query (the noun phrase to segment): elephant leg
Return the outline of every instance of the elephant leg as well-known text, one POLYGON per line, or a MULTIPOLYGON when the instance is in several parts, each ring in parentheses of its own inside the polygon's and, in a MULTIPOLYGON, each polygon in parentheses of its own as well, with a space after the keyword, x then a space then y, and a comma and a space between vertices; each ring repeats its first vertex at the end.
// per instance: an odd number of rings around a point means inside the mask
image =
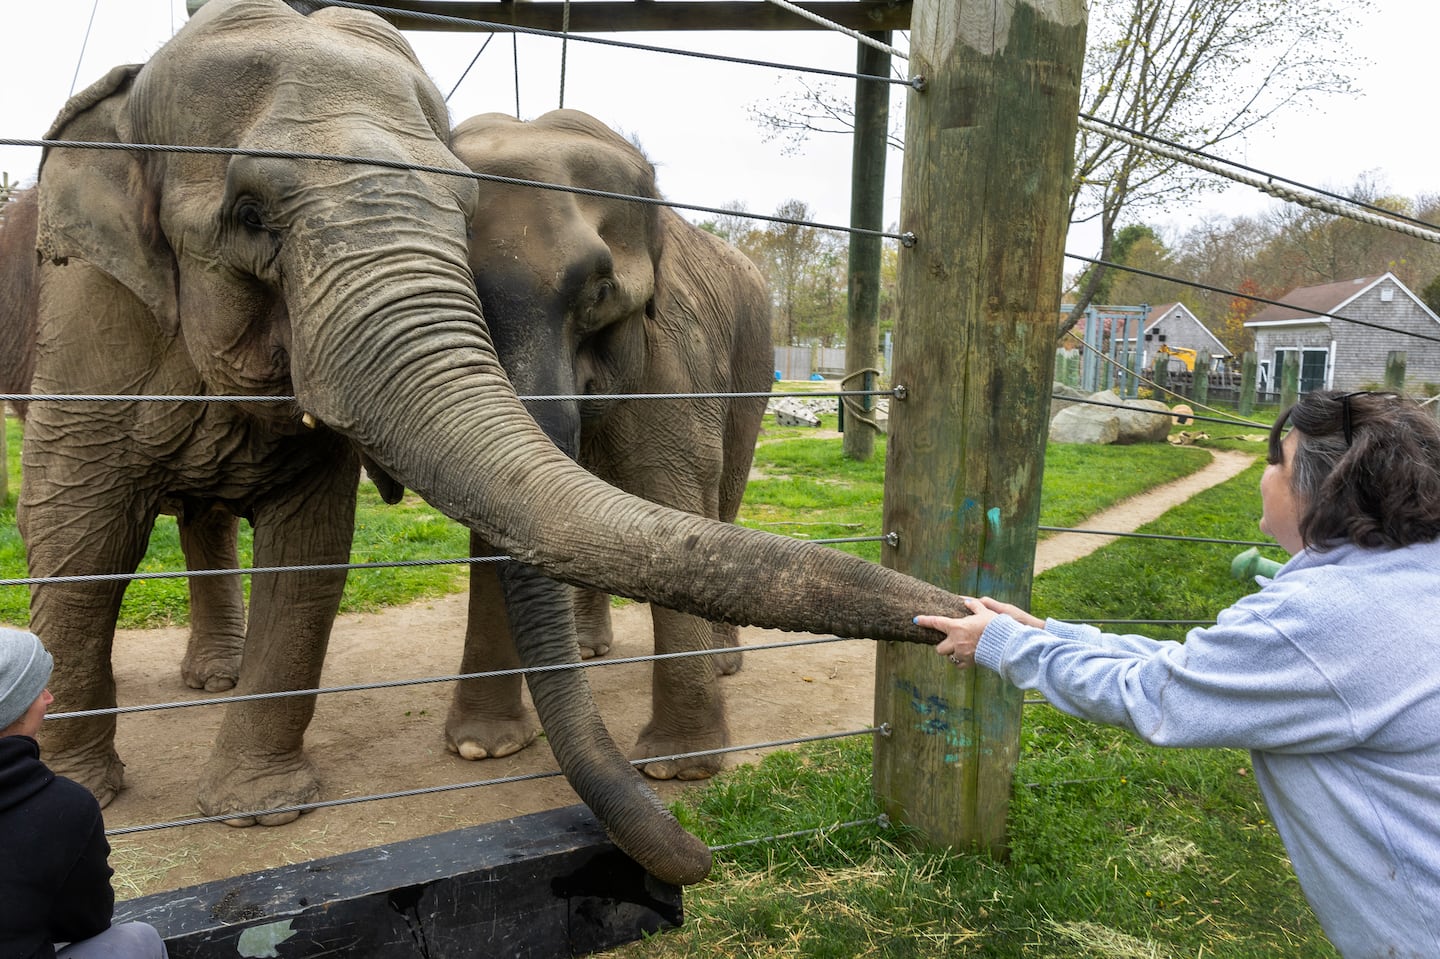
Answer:
MULTIPOLYGON (((42 469, 28 471, 17 518, 26 544, 30 576, 42 577, 121 573, 135 571, 144 554, 155 515, 126 503, 98 508, 93 501, 72 502, 71 492, 90 493, 83 482, 43 491, 42 469)), ((38 584, 32 587, 29 628, 40 637, 56 661, 48 686, 55 698, 51 713, 106 709, 118 705, 111 661, 115 625, 127 583, 121 581, 38 584)), ((46 762, 55 772, 83 784, 105 807, 123 786, 123 765, 115 749, 116 716, 46 721, 40 737, 46 762)))
MULTIPOLYGON (((218 692, 232 689, 237 684, 245 637, 245 616, 243 592, 239 575, 194 577, 189 580, 190 608, 190 635, 181 668, 182 678, 190 688, 218 692)), ((179 526, 180 541, 188 570, 238 569, 238 520, 233 514, 218 507, 204 510, 194 517, 181 516, 179 526)))
MULTIPOLYGON (((722 695, 712 657, 692 656, 654 662, 652 677, 652 718, 640 734, 633 758, 640 759, 721 748, 729 743, 722 695)), ((713 625, 704 619, 652 605, 656 654, 712 648, 713 625)), ((645 763, 641 770, 651 778, 692 780, 711 777, 723 767, 723 756, 716 755, 645 763)))
MULTIPOLYGON (((225 820, 232 826, 278 825, 293 821, 300 814, 288 812, 257 816, 243 814, 316 801, 321 791, 317 775, 303 749, 303 737, 316 705, 313 695, 229 703, 199 787, 199 806, 208 815, 239 814, 225 820)), ((250 619, 236 695, 315 688, 320 680, 324 656, 345 583, 344 569, 256 574, 252 579, 250 619)), ((348 561, 353 531, 358 462, 348 445, 336 442, 334 469, 318 470, 289 484, 284 494, 258 503, 255 513, 254 557, 257 566, 292 566, 310 564, 342 564, 348 561)))
POLYGON ((580 657, 586 659, 607 655, 613 645, 613 633, 610 615, 610 594, 594 590, 576 589, 575 606, 575 618, 580 657))
POLYGON ((739 671, 743 664, 743 655, 737 627, 732 624, 720 623, 712 623, 711 649, 731 649, 735 652, 717 654, 711 657, 717 675, 725 676, 732 675, 739 671))
MULTIPOLYGON (((521 694, 522 676, 516 675, 462 680, 456 684, 445 726, 446 748, 467 760, 505 757, 531 744, 539 730, 537 722, 523 704, 521 694)), ((492 564, 471 564, 467 630, 460 671, 465 674, 517 668, 520 664, 512 636, 496 567, 492 564)), ((496 555, 492 548, 472 532, 471 547, 473 556, 496 555)))

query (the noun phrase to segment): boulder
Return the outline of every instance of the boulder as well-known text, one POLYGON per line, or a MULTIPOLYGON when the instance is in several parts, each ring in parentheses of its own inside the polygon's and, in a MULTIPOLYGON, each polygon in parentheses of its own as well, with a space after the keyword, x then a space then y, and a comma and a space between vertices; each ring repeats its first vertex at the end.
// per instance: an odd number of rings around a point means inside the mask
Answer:
POLYGON ((1073 405, 1062 410, 1052 418, 1049 431, 1049 440, 1056 443, 1089 444, 1108 445, 1116 442, 1119 436, 1119 418, 1114 410, 1084 405, 1073 405))
POLYGON ((1075 406, 1074 400, 1086 398, 1087 394, 1076 388, 1057 381, 1053 383, 1050 414, 1052 420, 1060 411, 1075 406))
POLYGON ((1115 392, 1107 390, 1086 397, 1091 403, 1067 405, 1052 416, 1049 437, 1052 442, 1064 443, 1117 444, 1121 445, 1142 442, 1163 442, 1168 435, 1172 421, 1166 404, 1152 400, 1122 400, 1115 392))

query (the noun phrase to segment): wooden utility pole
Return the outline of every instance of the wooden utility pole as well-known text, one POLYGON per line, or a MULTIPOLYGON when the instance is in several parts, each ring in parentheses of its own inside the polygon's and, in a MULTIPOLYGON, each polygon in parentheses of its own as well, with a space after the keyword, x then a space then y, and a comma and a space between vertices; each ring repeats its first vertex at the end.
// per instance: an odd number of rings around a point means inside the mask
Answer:
MULTIPOLYGON (((883 230, 884 192, 888 139, 890 86, 886 83, 862 78, 856 80, 855 125, 853 140, 851 222, 853 228, 874 231, 883 230)), ((864 372, 877 367, 879 350, 878 315, 883 245, 881 236, 852 233, 849 241, 847 354, 847 388, 874 389, 875 376, 864 372)), ((875 428, 859 417, 851 416, 846 418, 842 452, 851 460, 866 461, 873 457, 875 428)), ((892 55, 861 42, 858 46, 857 75, 889 77, 892 55)), ((874 400, 867 396, 856 404, 865 415, 873 416, 874 400)), ((888 46, 893 36, 889 31, 869 35, 888 46)))
MULTIPOLYGON (((1029 604, 1067 227, 1066 197, 1072 169, 1086 24, 1085 0, 916 0, 912 11, 910 72, 925 77, 926 90, 908 94, 901 229, 916 234, 915 246, 901 250, 894 378, 909 398, 891 403, 884 522, 899 543, 884 550, 886 564, 961 593, 1029 604)), ((876 793, 890 816, 918 828, 936 844, 1003 852, 1021 714, 1020 693, 985 668, 960 671, 925 647, 881 644, 877 660, 876 715, 892 732, 877 739, 874 768, 876 793)))

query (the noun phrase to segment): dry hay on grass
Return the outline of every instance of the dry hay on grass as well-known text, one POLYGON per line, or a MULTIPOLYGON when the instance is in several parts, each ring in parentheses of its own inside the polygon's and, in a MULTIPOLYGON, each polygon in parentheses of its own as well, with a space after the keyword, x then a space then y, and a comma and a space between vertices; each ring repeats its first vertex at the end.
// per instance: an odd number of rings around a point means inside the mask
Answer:
POLYGON ((1086 922, 1058 922, 1051 919, 1048 924, 1056 934, 1082 948, 1089 954, 1107 959, 1169 959, 1172 953, 1162 950, 1156 943, 1140 939, 1096 923, 1086 922))

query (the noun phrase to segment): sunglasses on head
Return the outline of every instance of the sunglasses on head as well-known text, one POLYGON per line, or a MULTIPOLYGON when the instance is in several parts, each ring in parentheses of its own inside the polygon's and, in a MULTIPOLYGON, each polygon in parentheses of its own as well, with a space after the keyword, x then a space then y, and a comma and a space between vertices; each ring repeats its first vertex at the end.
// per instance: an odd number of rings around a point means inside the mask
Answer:
POLYGON ((1345 394, 1341 398, 1342 432, 1345 445, 1348 449, 1352 445, 1353 435, 1353 426, 1351 401, 1353 397, 1364 396, 1382 396, 1392 399, 1398 398, 1398 394, 1390 391, 1375 391, 1363 390, 1345 394))

